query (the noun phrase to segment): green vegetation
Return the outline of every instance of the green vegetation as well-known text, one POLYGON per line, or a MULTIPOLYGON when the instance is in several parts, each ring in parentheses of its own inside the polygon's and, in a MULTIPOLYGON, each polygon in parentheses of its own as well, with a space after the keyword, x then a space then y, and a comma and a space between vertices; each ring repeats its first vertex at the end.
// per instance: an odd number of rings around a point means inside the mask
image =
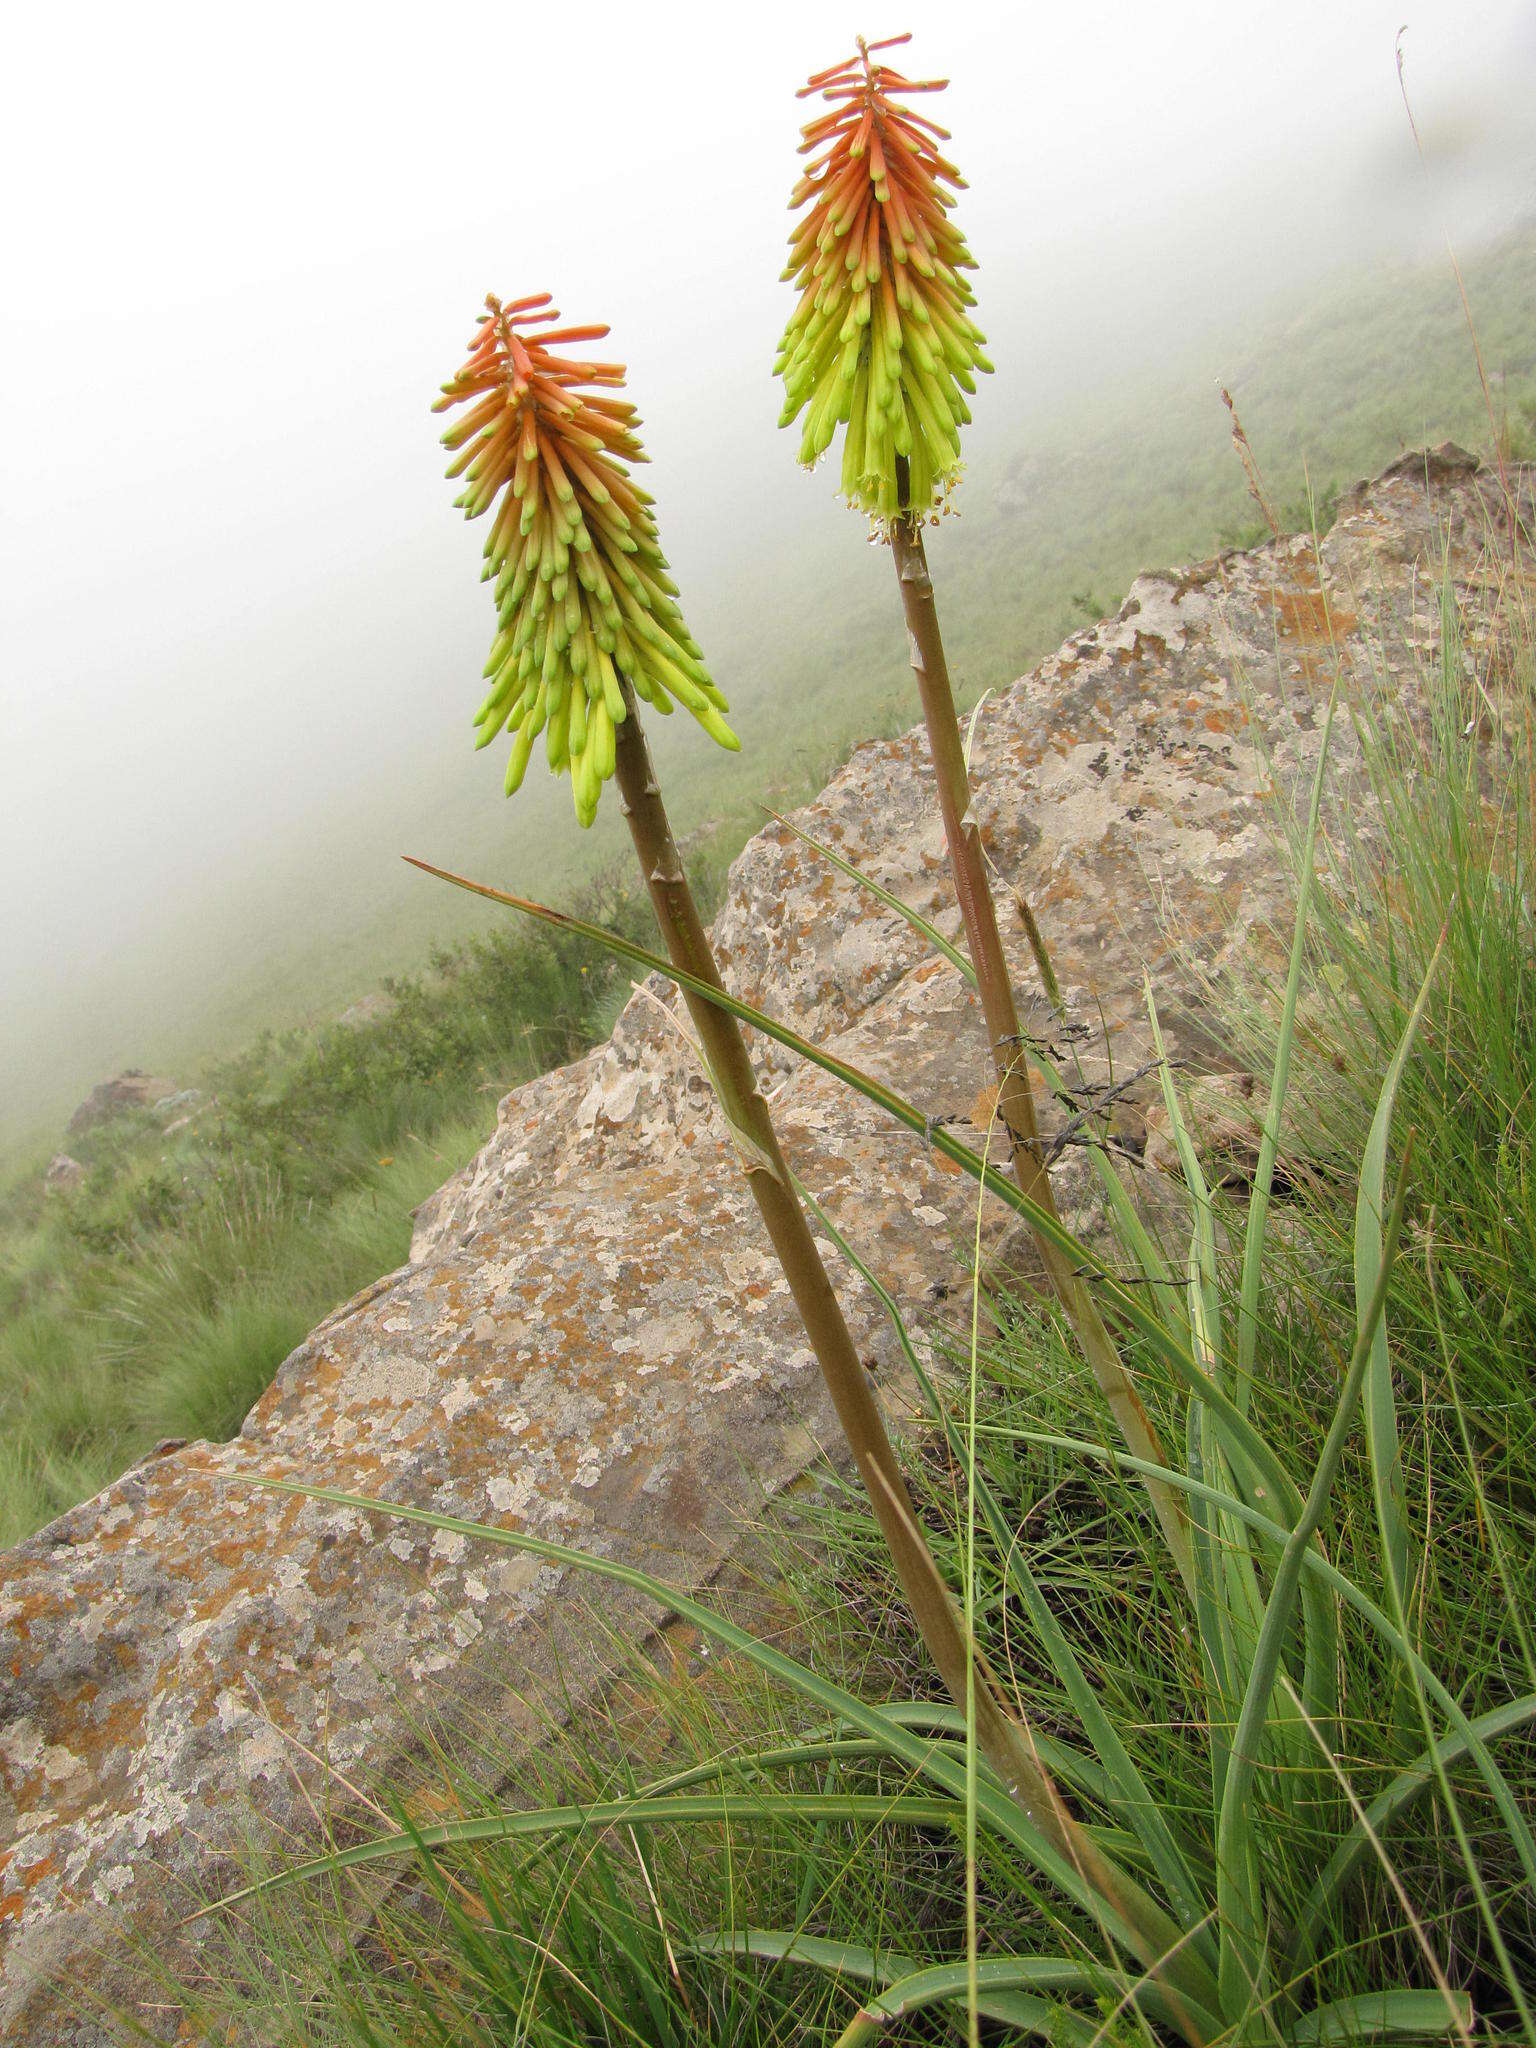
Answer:
MULTIPOLYGON (((204 1098, 173 1131, 148 1108, 117 1115, 70 1144, 88 1176, 75 1192, 45 1194, 40 1159, 0 1195, 0 1541, 10 1542, 99 1488, 162 1438, 232 1436, 284 1357, 330 1309, 406 1257, 413 1212, 491 1133, 498 1095, 603 1037, 626 991, 601 949, 500 930, 433 957, 427 972, 386 982, 377 1014, 358 1022, 263 1037, 204 1076, 204 1098)), ((644 904, 607 883, 588 892, 591 911, 622 930, 644 914, 644 904)), ((700 886, 713 895, 724 877, 718 848, 695 851, 700 886)))
MULTIPOLYGON (((1536 1101, 1530 1053, 1536 1016, 1536 662, 1519 620, 1511 659, 1466 664, 1450 594, 1424 730, 1385 704, 1355 705, 1391 863, 1354 805, 1329 837, 1296 831, 1296 921, 1286 973, 1218 991, 1230 1046, 1275 1075, 1271 1131, 1244 1186, 1208 1186, 1172 1073, 1161 1078, 1185 1173, 1186 1221, 1161 1243, 1099 1155, 1120 1242, 1073 1246, 1179 1460, 1159 1475, 1187 1500, 1196 1562, 1192 1601, 1064 1313, 1039 1297, 992 1300, 982 1323, 929 1329, 949 1363, 936 1386, 909 1349, 933 1422, 908 1442, 907 1474, 929 1537, 1017 1720, 1078 1818, 1082 1859, 1052 1857, 1045 1815, 1018 1807, 977 1756, 974 1722, 939 1696, 864 1497, 828 1471, 816 1496, 780 1513, 753 1585, 715 1602, 669 1601, 714 1651, 680 1674, 612 1644, 622 1674, 599 1710, 535 1757, 505 1755, 487 1729, 441 1753, 430 1826, 382 1786, 401 1828, 271 1874, 220 1916, 222 1991, 192 1994, 210 2043, 259 2020, 263 2040, 384 2048, 415 2044, 846 2041, 979 2039, 1089 2043, 1529 2039, 1536 1966, 1536 1659, 1528 1619, 1536 1599, 1536 1101), (1168 1946, 1145 1956, 1146 1899, 1167 1907, 1168 1946), (379 1865, 410 1880, 380 1894, 379 1865)), ((663 1594, 625 1561, 587 1559, 510 1530, 455 1528, 663 1594)), ((982 1164, 939 1130, 932 1138, 976 1176, 982 1164)))

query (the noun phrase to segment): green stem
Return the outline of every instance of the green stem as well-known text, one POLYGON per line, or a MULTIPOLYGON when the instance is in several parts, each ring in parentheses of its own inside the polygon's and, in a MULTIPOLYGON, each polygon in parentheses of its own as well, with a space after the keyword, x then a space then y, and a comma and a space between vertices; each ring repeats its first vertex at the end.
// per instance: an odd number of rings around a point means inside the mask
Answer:
MULTIPOLYGON (((1022 1192, 1054 1218, 1057 1212, 1043 1156, 1012 984, 1003 949, 978 827, 973 815, 970 783, 919 519, 907 515, 891 523, 890 537, 910 641, 910 655, 926 726, 953 875, 997 1077, 997 1112, 1009 1136, 1015 1177, 1022 1192)), ((1036 1249, 1128 1448, 1150 1463, 1166 1464, 1156 1430, 1083 1281, 1057 1247, 1036 1231, 1036 1249)), ((1194 1571, 1187 1511, 1180 1497, 1157 1481, 1148 1487, 1169 1548, 1187 1588, 1194 1589, 1194 1571)), ((906 504, 907 465, 898 457, 898 492, 906 504)))

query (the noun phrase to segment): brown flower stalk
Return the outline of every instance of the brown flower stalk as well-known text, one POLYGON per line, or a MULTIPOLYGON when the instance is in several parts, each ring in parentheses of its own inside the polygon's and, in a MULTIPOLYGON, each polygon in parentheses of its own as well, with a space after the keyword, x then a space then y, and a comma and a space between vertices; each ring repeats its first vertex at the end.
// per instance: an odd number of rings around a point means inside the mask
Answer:
MULTIPOLYGON (((804 127, 802 151, 822 150, 795 188, 790 205, 809 209, 792 236, 789 271, 803 290, 779 351, 786 390, 783 423, 807 411, 800 459, 813 462, 844 423, 844 493, 883 520, 892 548, 956 889, 997 1075, 999 1118, 1008 1134, 1015 1177, 1022 1191, 1050 1218, 1057 1213, 1040 1139, 1017 1010, 983 853, 923 537, 923 524, 959 470, 959 424, 970 417, 958 387, 974 388, 970 370, 988 367, 967 312, 973 296, 959 274, 973 259, 947 211, 960 174, 933 146, 947 133, 894 97, 898 92, 938 92, 945 81, 911 82, 875 59, 875 53, 909 40, 903 35, 875 45, 859 40, 856 56, 811 77, 801 95, 819 94, 831 109, 804 127)), ((1153 1424, 1081 1277, 1048 1237, 1036 1232, 1038 1253, 1130 1449, 1153 1465, 1166 1462, 1153 1424)), ((1179 1494, 1153 1479, 1148 1488, 1186 1585, 1194 1582, 1187 1512, 1179 1494)))

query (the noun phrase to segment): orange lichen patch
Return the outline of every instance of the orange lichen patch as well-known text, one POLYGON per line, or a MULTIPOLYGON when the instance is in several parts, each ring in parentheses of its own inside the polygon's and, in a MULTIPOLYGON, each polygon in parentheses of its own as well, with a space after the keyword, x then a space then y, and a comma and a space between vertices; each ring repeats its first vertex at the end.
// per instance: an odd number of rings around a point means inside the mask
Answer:
POLYGON ((986 1131, 994 1122, 999 1090, 994 1084, 981 1087, 966 1114, 967 1120, 975 1129, 986 1131))
POLYGON ((1329 603, 1321 590, 1314 588, 1289 589, 1276 585, 1269 594, 1281 637, 1308 647, 1339 640, 1355 633, 1358 627, 1357 614, 1329 603))

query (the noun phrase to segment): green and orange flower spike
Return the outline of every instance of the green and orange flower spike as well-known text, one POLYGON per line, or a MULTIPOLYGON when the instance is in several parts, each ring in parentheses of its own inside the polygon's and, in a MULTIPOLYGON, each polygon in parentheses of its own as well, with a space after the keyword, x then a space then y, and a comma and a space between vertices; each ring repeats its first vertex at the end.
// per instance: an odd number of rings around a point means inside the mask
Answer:
POLYGON ((875 56, 911 40, 905 34, 872 45, 860 40, 855 56, 812 77, 799 97, 821 96, 830 108, 804 126, 801 153, 812 159, 791 195, 792 209, 809 208, 793 233, 786 276, 802 293, 781 340, 776 368, 786 384, 781 426, 804 416, 799 459, 812 466, 844 426, 842 489, 847 500, 886 522, 909 509, 921 513, 944 503, 961 465, 960 430, 971 418, 965 395, 975 390, 975 374, 991 370, 969 309, 976 301, 963 273, 976 265, 948 209, 964 180, 938 149, 949 133, 893 96, 938 92, 946 80, 912 81, 875 56))
MULTIPOLYGON (((945 506, 960 465, 959 429, 970 417, 963 393, 974 389, 974 371, 990 369, 968 310, 975 300, 961 273, 975 265, 947 207, 963 180, 937 147, 948 133, 894 96, 939 91, 947 81, 908 81, 876 56, 911 40, 906 34, 875 43, 859 40, 855 56, 812 76, 799 97, 821 95, 830 109, 804 127, 801 151, 813 160, 792 193, 791 207, 811 206, 793 236, 787 277, 802 288, 777 358, 786 389, 782 425, 805 413, 799 459, 814 464, 844 424, 843 495, 881 522, 891 544, 955 886, 994 1061, 998 1119, 1007 1136, 1017 1185, 1050 1220, 1056 1215, 1011 981, 977 822, 923 536, 924 523, 945 506)), ((1156 1466, 1165 1462, 1156 1431, 1081 1276, 1045 1230, 1035 1232, 1039 1255, 1132 1453, 1156 1466)), ((1160 1480, 1150 1480, 1151 1496, 1186 1583, 1192 1583, 1192 1553, 1184 1501, 1160 1480)))
POLYGON ((561 318, 546 292, 504 303, 489 295, 466 360, 433 408, 469 407, 442 437, 455 456, 447 475, 466 479, 458 504, 471 519, 495 510, 485 545, 485 579, 494 578, 499 626, 484 671, 490 688, 474 719, 482 747, 506 729, 515 734, 504 787, 515 793, 541 731, 551 768, 571 775, 576 814, 584 827, 594 820, 603 784, 615 774, 616 728, 626 716, 621 677, 662 714, 682 703, 718 743, 734 750, 739 743, 722 716, 728 707, 686 626, 658 539, 651 498, 630 478, 630 465, 645 461, 635 408, 621 396, 623 365, 570 359, 554 350, 604 338, 607 325, 550 327, 561 318))

